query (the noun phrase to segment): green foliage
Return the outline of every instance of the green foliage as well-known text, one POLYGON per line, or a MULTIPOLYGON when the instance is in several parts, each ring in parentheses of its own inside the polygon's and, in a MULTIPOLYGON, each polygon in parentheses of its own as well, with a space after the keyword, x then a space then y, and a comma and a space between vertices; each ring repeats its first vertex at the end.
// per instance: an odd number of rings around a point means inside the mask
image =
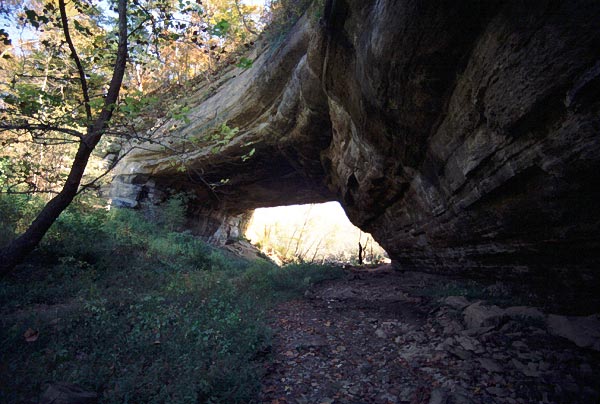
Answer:
POLYGON ((242 161, 246 161, 252 157, 255 154, 256 150, 255 148, 252 148, 249 152, 241 156, 242 160, 242 161))
POLYGON ((175 108, 172 109, 170 113, 170 117, 173 119, 182 121, 188 125, 191 121, 188 116, 189 113, 191 109, 189 106, 180 106, 176 105, 175 108))
MULTIPOLYGON (((116 2, 94 2, 87 0, 66 1, 64 16, 68 22, 69 36, 81 64, 76 64, 64 33, 60 10, 55 1, 24 0, 2 7, 4 21, 12 30, 0 29, 0 120, 3 126, 0 130, 0 191, 23 192, 54 192, 61 189, 74 157, 77 145, 104 106, 106 93, 115 66, 118 40, 116 15, 108 10, 116 11, 116 2), (9 34, 23 31, 32 40, 10 42, 9 34)), ((140 132, 148 137, 149 122, 165 116, 184 123, 190 123, 190 106, 177 106, 171 110, 150 94, 164 94, 164 89, 173 84, 187 86, 195 75, 208 76, 221 67, 234 64, 238 56, 236 49, 249 43, 248 30, 257 27, 252 16, 256 7, 241 5, 231 0, 215 0, 207 4, 190 0, 141 0, 127 3, 128 47, 128 60, 125 77, 110 122, 106 122, 111 143, 118 143, 125 149, 140 132)), ((105 155, 92 157, 83 184, 104 174, 103 165, 98 163, 105 155)), ((107 141, 103 140, 97 148, 102 149, 107 141)), ((178 171, 185 172, 185 166, 177 166, 178 171)), ((243 66, 252 66, 247 60, 243 66)))
POLYGON ((50 21, 48 17, 44 15, 41 15, 37 14, 35 10, 29 9, 25 9, 25 17, 29 24, 31 24, 34 28, 38 29, 40 28, 40 24, 46 24, 50 21))
MULTIPOLYGON (((154 106, 158 103, 158 97, 152 96, 146 96, 140 92, 130 92, 130 94, 122 98, 121 102, 118 106, 118 111, 122 113, 123 115, 131 117, 137 117, 144 111, 148 108, 154 106)), ((174 117, 174 119, 183 119, 183 115, 179 118, 174 117)), ((184 114, 190 111, 188 107, 188 111, 183 112, 184 114)), ((92 100, 95 101, 102 101, 100 100, 92 100)), ((179 113, 181 114, 181 110, 179 113)))
POLYGON ((338 267, 332 267, 309 264, 292 264, 281 268, 273 266, 254 266, 247 270, 239 280, 242 289, 260 296, 268 295, 272 299, 277 300, 301 297, 309 287, 317 283, 327 280, 335 279, 343 276, 343 270, 338 267))
POLYGON ((239 127, 232 127, 228 126, 227 122, 225 122, 213 128, 204 135, 196 137, 192 137, 188 140, 196 147, 202 147, 211 146, 211 153, 215 154, 220 152, 223 148, 225 146, 230 143, 239 131, 239 127))
POLYGON ((239 132, 239 128, 236 127, 234 128, 229 127, 226 122, 220 125, 217 135, 221 137, 220 141, 229 141, 239 132))
POLYGON ((98 251, 106 246, 101 237, 105 236, 104 229, 104 225, 107 219, 108 211, 101 209, 83 210, 80 205, 74 205, 61 214, 47 235, 47 237, 42 246, 45 250, 51 250, 57 252, 62 256, 67 257, 74 257, 82 259, 90 259, 92 255, 96 256, 104 251, 98 251))
MULTIPOLYGON (((0 380, 4 381, 0 393, 0 402, 19 402, 37 399, 45 380, 59 380, 78 384, 99 394, 103 403, 143 402, 148 403, 233 403, 252 402, 258 391, 262 365, 258 359, 268 346, 270 333, 264 322, 264 314, 270 305, 281 299, 300 296, 311 284, 342 275, 339 269, 305 265, 297 265, 279 268, 266 261, 247 262, 225 255, 188 233, 174 232, 182 222, 187 195, 178 195, 171 199, 157 216, 158 225, 134 210, 106 210, 98 207, 98 201, 80 199, 61 215, 37 253, 42 265, 35 256, 16 276, 4 279, 0 286, 0 305, 3 309, 3 326, 0 330, 0 380), (30 328, 40 333, 35 342, 25 342, 23 335, 30 328)), ((0 195, 0 228, 13 235, 40 205, 34 197, 19 195, 0 195)))
POLYGON ((172 232, 165 235, 152 237, 147 243, 147 256, 151 257, 159 262, 172 268, 187 269, 203 269, 210 264, 209 248, 201 241, 189 234, 183 233, 174 233, 172 232))
MULTIPOLYGON (((226 278, 203 272, 181 273, 153 271, 147 274, 133 268, 127 277, 119 278, 117 273, 103 273, 90 287, 88 296, 61 305, 60 315, 50 315, 52 322, 43 317, 48 313, 36 312, 31 316, 18 319, 0 332, 2 359, 12 377, 2 376, 12 387, 0 393, 0 402, 16 402, 27 396, 36 396, 44 380, 68 380, 100 394, 102 403, 143 402, 147 403, 232 402, 247 402, 257 393, 260 364, 252 359, 268 342, 268 333, 263 324, 260 311, 253 311, 254 302, 238 294, 226 278), (33 343, 24 342, 22 334, 28 327, 39 331, 41 337, 33 343), (135 280, 146 276, 140 284, 152 283, 157 290, 145 290, 137 286, 135 280)), ((69 282, 78 280, 70 277, 69 282)))
POLYGON ((240 68, 247 69, 252 67, 253 65, 253 60, 243 57, 242 57, 236 66, 240 68))
POLYGON ((8 195, 0 193, 0 247, 6 245, 20 233, 34 218, 43 202, 38 198, 28 195, 8 195))
POLYGON ((155 227, 152 223, 141 216, 138 211, 124 210, 114 210, 110 212, 109 220, 104 223, 102 236, 106 237, 107 243, 117 245, 123 248, 139 248, 147 244, 148 237, 155 233, 155 227))
POLYGON ((185 223, 186 211, 189 201, 193 198, 191 195, 180 193, 169 198, 161 207, 158 212, 157 224, 163 227, 169 231, 178 231, 182 230, 185 223))
POLYGON ((6 30, 4 29, 0 29, 0 42, 4 45, 6 46, 10 46, 12 42, 10 39, 8 34, 6 30))
POLYGON ((212 27, 212 34, 219 37, 225 37, 227 34, 231 26, 230 22, 226 20, 222 19, 212 27))

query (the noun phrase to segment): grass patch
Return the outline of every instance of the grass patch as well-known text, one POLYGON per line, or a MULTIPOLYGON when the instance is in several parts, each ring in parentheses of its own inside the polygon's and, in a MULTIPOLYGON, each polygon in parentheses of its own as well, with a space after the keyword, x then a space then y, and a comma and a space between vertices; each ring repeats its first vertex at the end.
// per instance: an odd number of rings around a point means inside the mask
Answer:
POLYGON ((270 343, 270 331, 264 321, 265 312, 276 302, 302 295, 311 284, 342 275, 340 269, 303 265, 280 268, 266 261, 246 262, 226 256, 189 234, 171 231, 172 227, 152 225, 135 211, 108 212, 80 207, 72 208, 60 218, 34 258, 14 275, 0 281, 0 402, 36 402, 47 381, 75 383, 90 391, 98 392, 101 403, 238 403, 251 401, 257 395, 265 353, 270 343), (36 334, 35 340, 27 341, 24 336, 29 328, 36 334), (39 256, 51 263, 42 266, 39 256))

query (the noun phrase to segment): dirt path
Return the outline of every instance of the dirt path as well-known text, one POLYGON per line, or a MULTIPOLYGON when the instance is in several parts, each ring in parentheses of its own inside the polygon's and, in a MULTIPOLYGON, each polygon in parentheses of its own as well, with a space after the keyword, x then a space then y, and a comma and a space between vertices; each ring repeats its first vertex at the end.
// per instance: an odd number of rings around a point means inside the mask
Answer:
POLYGON ((420 403, 431 404, 474 403, 598 403, 600 387, 596 376, 600 373, 599 358, 596 352, 579 348, 559 338, 550 335, 537 324, 530 322, 508 321, 489 327, 467 330, 463 320, 462 307, 450 307, 419 295, 418 291, 436 282, 445 282, 445 278, 415 273, 400 274, 385 267, 375 271, 351 273, 347 278, 318 285, 308 292, 306 298, 282 304, 271 313, 274 334, 272 359, 263 382, 261 402, 274 404, 297 403, 420 403))

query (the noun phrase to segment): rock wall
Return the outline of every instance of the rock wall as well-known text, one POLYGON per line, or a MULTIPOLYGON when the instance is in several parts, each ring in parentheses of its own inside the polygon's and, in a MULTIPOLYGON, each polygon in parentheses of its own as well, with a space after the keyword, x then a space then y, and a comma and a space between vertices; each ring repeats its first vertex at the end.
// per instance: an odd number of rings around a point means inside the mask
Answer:
POLYGON ((329 52, 345 62, 333 64, 325 75, 335 138, 328 152, 337 177, 333 179, 352 218, 377 237, 402 266, 410 268, 483 269, 541 269, 563 265, 584 267, 597 265, 599 210, 595 208, 599 194, 599 130, 598 97, 600 65, 596 49, 600 32, 597 23, 599 4, 590 2, 514 2, 457 3, 453 2, 375 2, 371 8, 348 2, 342 26, 331 27, 340 37, 329 52), (380 29, 358 29, 359 25, 380 29))
POLYGON ((143 189, 193 189, 201 209, 217 209, 221 215, 237 215, 257 207, 339 200, 352 221, 375 237, 401 268, 459 272, 468 271, 495 273, 536 272, 553 275, 566 271, 598 279, 600 210, 600 4, 596 1, 515 1, 328 0, 322 13, 313 5, 280 45, 263 44, 256 49, 251 70, 230 69, 213 83, 193 88, 179 101, 191 107, 191 124, 165 120, 156 136, 177 145, 167 149, 149 143, 131 154, 118 166, 112 192, 114 202, 135 206, 143 189), (223 124, 239 130, 231 141, 215 149, 207 134, 221 136, 217 129, 223 124), (177 162, 184 162, 185 170, 177 170, 177 162))

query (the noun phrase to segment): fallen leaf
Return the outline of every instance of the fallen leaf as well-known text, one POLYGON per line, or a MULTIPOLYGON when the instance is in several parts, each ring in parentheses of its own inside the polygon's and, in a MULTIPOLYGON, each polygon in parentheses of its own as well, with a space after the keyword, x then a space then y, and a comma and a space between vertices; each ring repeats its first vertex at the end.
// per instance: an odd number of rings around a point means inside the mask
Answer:
POLYGON ((26 342, 34 342, 38 339, 39 335, 39 331, 35 330, 31 329, 33 328, 28 328, 23 335, 26 342))
POLYGON ((330 327, 331 325, 331 321, 328 321, 323 324, 327 327, 330 327))

